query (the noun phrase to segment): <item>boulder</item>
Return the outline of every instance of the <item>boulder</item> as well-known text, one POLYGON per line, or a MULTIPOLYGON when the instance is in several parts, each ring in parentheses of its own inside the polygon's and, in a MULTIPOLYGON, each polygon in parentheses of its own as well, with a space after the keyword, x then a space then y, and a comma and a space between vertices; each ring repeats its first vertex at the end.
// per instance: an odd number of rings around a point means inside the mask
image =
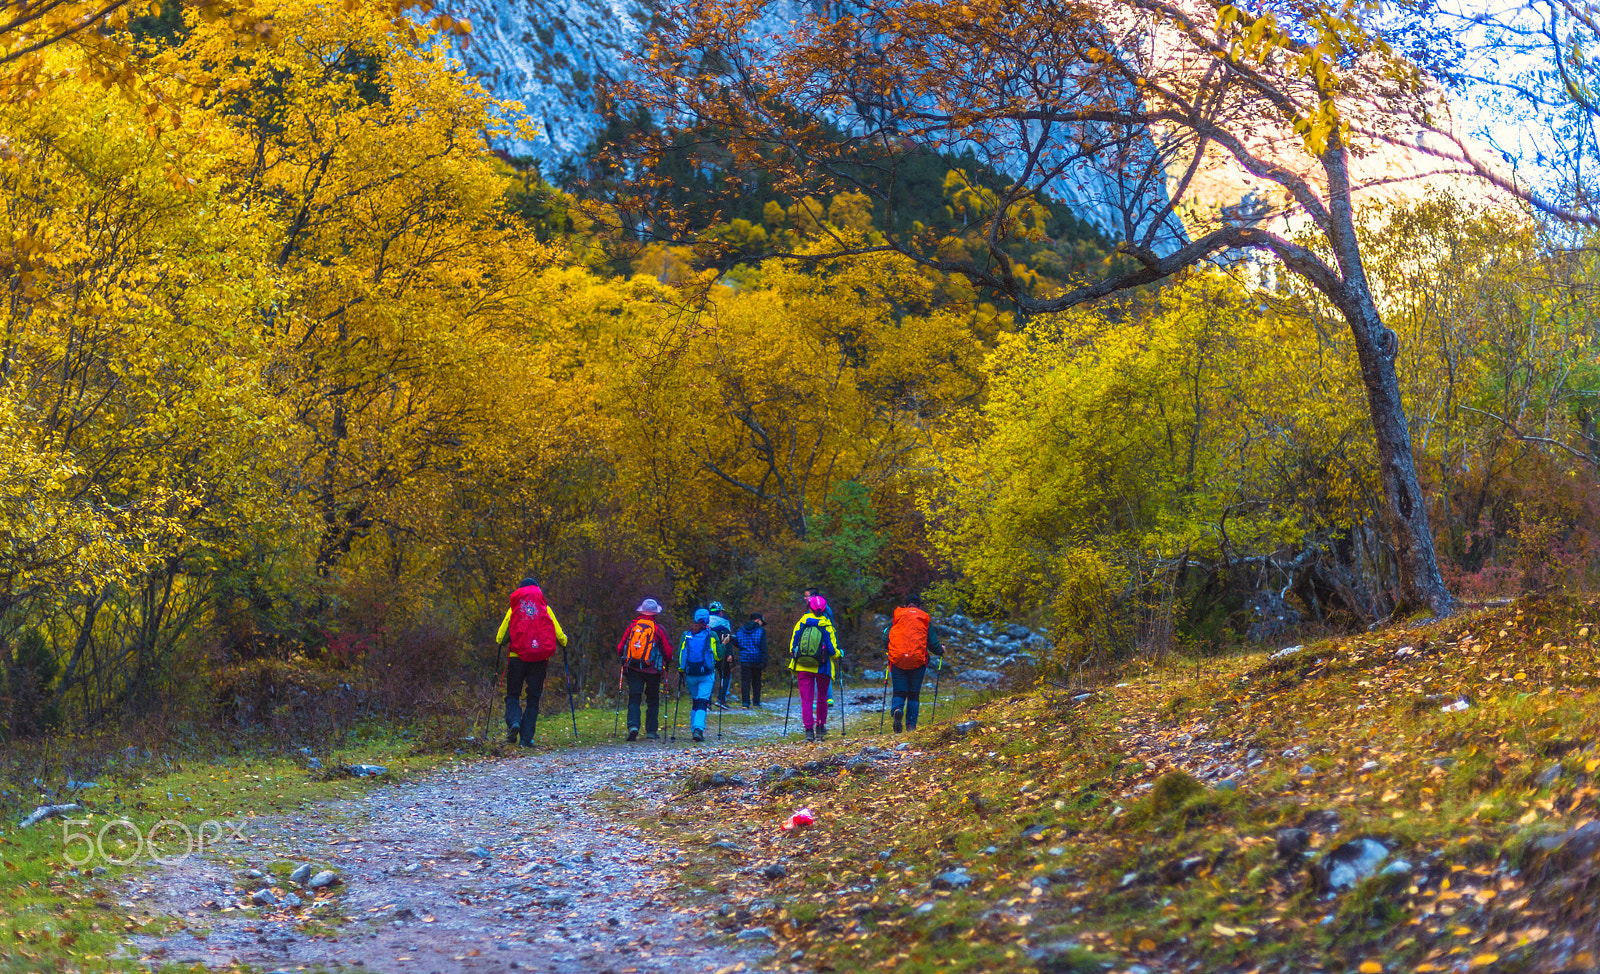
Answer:
POLYGON ((1303 828, 1285 828, 1279 830, 1277 834, 1277 854, 1280 858, 1288 860, 1297 858, 1309 848, 1311 833, 1303 828))
POLYGON ((1529 844, 1529 852, 1541 860, 1547 868, 1559 872, 1565 872, 1594 861, 1600 853, 1600 822, 1591 822, 1577 828, 1537 838, 1529 844))
POLYGON ((1017 624, 1008 624, 1002 631, 1004 635, 1011 639, 1020 641, 1025 640, 1034 635, 1028 628, 1017 624))
POLYGON ((312 865, 309 863, 302 863, 293 870, 289 875, 289 880, 297 884, 303 885, 308 881, 312 874, 312 865))
POLYGON ((257 906, 269 906, 276 905, 277 901, 275 896, 270 889, 261 889, 251 894, 250 901, 257 906))
POLYGON ((38 807, 21 821, 20 828, 27 829, 40 822, 49 818, 61 816, 82 810, 82 806, 75 803, 68 803, 64 804, 46 805, 38 807))
POLYGON ((769 880, 776 880, 781 879, 787 876, 787 869, 782 863, 773 863, 765 868, 762 872, 763 877, 769 880))

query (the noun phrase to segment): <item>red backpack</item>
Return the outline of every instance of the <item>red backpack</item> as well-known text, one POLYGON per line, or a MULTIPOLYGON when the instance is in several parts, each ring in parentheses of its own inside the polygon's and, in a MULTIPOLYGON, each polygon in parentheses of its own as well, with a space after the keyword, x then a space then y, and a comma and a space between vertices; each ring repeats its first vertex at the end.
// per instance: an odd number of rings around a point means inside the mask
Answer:
POLYGON ((555 654, 558 644, 555 628, 542 592, 536 585, 517 589, 510 597, 512 616, 509 631, 509 647, 523 662, 536 662, 550 659, 555 654))
POLYGON ((902 669, 914 669, 927 665, 929 658, 927 646, 931 620, 928 614, 919 608, 909 606, 895 608, 889 635, 887 656, 891 664, 902 669))

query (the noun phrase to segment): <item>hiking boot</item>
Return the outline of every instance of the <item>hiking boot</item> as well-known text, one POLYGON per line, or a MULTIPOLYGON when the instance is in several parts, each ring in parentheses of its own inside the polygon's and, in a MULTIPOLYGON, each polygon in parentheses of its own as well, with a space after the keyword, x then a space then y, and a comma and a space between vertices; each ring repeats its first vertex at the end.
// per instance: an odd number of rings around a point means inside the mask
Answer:
POLYGON ((893 732, 897 734, 902 732, 903 728, 903 715, 901 711, 893 711, 893 732))
POLYGON ((629 728, 626 739, 630 742, 634 742, 638 740, 639 732, 637 728, 629 728))
POLYGON ((507 732, 504 743, 513 744, 517 742, 519 735, 519 729, 516 727, 510 727, 507 732))
POLYGON ((819 741, 825 739, 827 735, 826 727, 818 727, 816 731, 815 739, 819 741))
POLYGON ((655 731, 651 731, 647 733, 647 738, 650 740, 654 740, 658 741, 661 740, 659 732, 655 731))
POLYGON ((805 741, 816 741, 816 736, 814 730, 807 728, 804 732, 805 741))
POLYGON ((705 739, 704 732, 700 730, 693 730, 692 737, 695 742, 703 742, 705 739))

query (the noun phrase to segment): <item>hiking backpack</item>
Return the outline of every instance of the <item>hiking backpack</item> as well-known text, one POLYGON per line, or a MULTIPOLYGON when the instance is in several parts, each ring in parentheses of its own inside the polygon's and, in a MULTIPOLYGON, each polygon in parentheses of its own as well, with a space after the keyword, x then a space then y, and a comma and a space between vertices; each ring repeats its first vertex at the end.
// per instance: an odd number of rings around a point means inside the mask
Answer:
POLYGON ((823 653, 824 634, 819 621, 812 620, 806 623, 801 629, 797 643, 793 650, 792 655, 795 660, 820 665, 824 658, 823 653))
POLYGON ((684 676, 702 676, 711 672, 718 658, 718 642, 715 634, 709 630, 704 630, 700 633, 684 633, 683 638, 682 667, 684 676))
POLYGON ((625 654, 625 664, 630 668, 660 670, 663 661, 656 634, 656 626, 653 621, 642 619, 635 622, 629 634, 625 654))
POLYGON ((523 662, 536 662, 553 658, 558 646, 557 635, 541 590, 534 585, 515 591, 510 598, 512 615, 508 633, 509 647, 523 662))
POLYGON ((928 638, 931 621, 927 613, 919 608, 909 606, 895 608, 888 636, 887 658, 891 664, 900 669, 917 669, 929 663, 928 638))

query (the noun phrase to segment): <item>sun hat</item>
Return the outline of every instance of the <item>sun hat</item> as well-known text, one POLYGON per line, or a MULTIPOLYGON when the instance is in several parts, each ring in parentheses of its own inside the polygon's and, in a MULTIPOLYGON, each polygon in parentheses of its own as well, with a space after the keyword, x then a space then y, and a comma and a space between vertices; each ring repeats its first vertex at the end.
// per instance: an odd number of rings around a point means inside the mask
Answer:
POLYGON ((662 608, 660 604, 652 598, 647 598, 637 607, 636 612, 649 615, 655 615, 662 612, 662 608))

